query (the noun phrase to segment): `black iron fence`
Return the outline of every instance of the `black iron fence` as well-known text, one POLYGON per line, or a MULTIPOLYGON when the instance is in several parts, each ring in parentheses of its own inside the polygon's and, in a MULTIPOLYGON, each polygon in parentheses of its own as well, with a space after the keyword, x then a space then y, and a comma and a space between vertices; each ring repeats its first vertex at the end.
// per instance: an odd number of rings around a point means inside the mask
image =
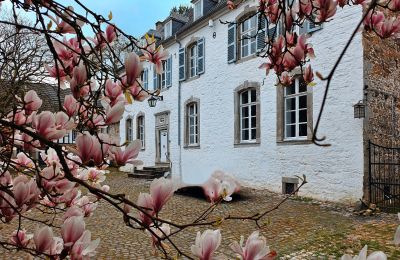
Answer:
POLYGON ((400 211, 400 148, 393 148, 381 146, 373 143, 369 140, 369 198, 370 202, 375 204, 382 210, 389 212, 396 212, 400 211))

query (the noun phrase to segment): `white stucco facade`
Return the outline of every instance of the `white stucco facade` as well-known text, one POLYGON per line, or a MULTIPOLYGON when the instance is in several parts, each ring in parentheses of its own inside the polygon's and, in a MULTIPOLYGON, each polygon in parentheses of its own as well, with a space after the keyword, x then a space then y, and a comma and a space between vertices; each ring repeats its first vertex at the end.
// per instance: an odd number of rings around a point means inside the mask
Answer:
MULTIPOLYGON (((306 175, 309 183, 300 190, 300 195, 336 201, 353 201, 362 197, 363 173, 363 121, 353 117, 353 105, 363 98, 363 53, 361 33, 357 34, 336 72, 332 82, 326 107, 320 126, 319 136, 326 136, 326 142, 332 145, 328 147, 319 147, 313 144, 296 144, 288 142, 277 142, 277 97, 276 76, 272 73, 265 77, 265 71, 257 68, 264 61, 258 57, 245 61, 227 64, 227 25, 221 24, 217 20, 234 21, 244 10, 245 4, 236 10, 224 12, 213 17, 214 27, 208 27, 208 19, 200 29, 193 29, 166 48, 172 56, 172 87, 162 90, 163 102, 158 102, 156 108, 150 108, 147 102, 135 102, 128 107, 120 124, 121 142, 125 141, 126 135, 125 121, 128 116, 133 119, 133 138, 137 136, 136 117, 140 111, 145 117, 145 148, 138 157, 148 167, 156 164, 156 146, 155 113, 169 112, 169 155, 172 165, 171 173, 189 184, 198 184, 203 182, 216 170, 223 170, 233 175, 245 185, 269 189, 281 193, 282 177, 289 177, 306 175), (260 143, 253 145, 234 145, 234 89, 246 81, 260 83, 260 143), (180 83, 178 79, 178 51, 180 45, 184 47, 194 37, 205 38, 205 73, 194 79, 186 80, 180 83), (184 148, 184 121, 185 101, 193 97, 199 100, 200 126, 200 146, 196 148, 184 148), (216 37, 212 38, 215 31, 216 37)), ((313 33, 309 40, 314 46, 316 57, 311 63, 314 69, 324 75, 328 73, 361 17, 361 9, 357 7, 338 9, 335 19, 325 24, 322 29, 313 33)), ((313 124, 315 125, 325 85, 316 79, 317 85, 313 87, 313 124)), ((152 90, 152 66, 148 64, 149 70, 149 86, 152 90)), ((256 5, 255 1, 248 1, 248 5, 256 5)))

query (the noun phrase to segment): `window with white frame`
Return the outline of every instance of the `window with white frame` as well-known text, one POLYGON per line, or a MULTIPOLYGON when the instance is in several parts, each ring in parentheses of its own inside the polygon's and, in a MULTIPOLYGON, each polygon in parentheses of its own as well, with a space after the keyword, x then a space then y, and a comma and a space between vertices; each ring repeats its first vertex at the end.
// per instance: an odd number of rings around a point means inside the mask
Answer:
POLYGON ((189 47, 189 77, 193 77, 197 75, 197 44, 193 44, 193 45, 189 47))
POLYGON ((164 25, 164 39, 166 39, 172 36, 172 20, 168 22, 164 25))
POLYGON ((256 46, 257 24, 257 17, 256 15, 252 15, 251 17, 243 21, 240 26, 241 46, 241 57, 243 58, 251 55, 256 53, 257 46, 256 46))
POLYGON ((133 140, 132 127, 132 119, 128 118, 127 120, 126 118, 126 140, 127 142, 131 142, 133 140))
POLYGON ((145 68, 142 73, 141 75, 142 87, 146 90, 148 90, 148 68, 145 68))
POLYGON ((194 102, 187 105, 187 136, 187 145, 190 146, 195 146, 199 145, 199 122, 198 103, 194 102))
MULTIPOLYGON (((157 82, 156 87, 158 89, 165 88, 166 86, 166 61, 162 61, 163 72, 160 74, 156 74, 157 79, 156 82, 157 82)), ((155 71, 155 66, 153 67, 154 71, 155 71)))
POLYGON ((145 147, 145 120, 144 116, 138 116, 137 119, 137 140, 138 138, 141 142, 141 148, 144 149, 145 147))
POLYGON ((239 112, 240 118, 240 142, 255 142, 257 138, 257 92, 255 88, 251 88, 243 91, 239 94, 240 98, 239 102, 240 108, 239 112))
POLYGON ((284 89, 284 137, 286 140, 295 139, 306 139, 308 134, 307 131, 308 118, 307 105, 307 85, 301 77, 294 79, 292 84, 284 89))
POLYGON ((203 14, 203 5, 202 0, 198 0, 198 1, 194 3, 194 20, 196 20, 202 16, 203 14))

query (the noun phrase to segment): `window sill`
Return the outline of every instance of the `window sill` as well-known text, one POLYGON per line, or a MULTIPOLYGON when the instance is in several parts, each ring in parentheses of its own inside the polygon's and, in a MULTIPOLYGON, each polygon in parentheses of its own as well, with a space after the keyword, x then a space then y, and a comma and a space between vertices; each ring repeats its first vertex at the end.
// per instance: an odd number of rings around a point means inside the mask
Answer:
POLYGON ((248 56, 247 57, 238 59, 235 63, 238 64, 246 62, 255 58, 258 57, 257 54, 253 54, 248 56))
POLYGON ((200 75, 195 75, 197 76, 191 77, 189 78, 184 81, 185 82, 189 82, 197 79, 200 78, 200 75))
POLYGON ((186 145, 185 144, 184 149, 200 149, 200 145, 186 145))
POLYGON ((234 143, 234 147, 236 148, 237 147, 255 147, 260 146, 260 142, 258 141, 256 142, 244 142, 234 143))
POLYGON ((307 145, 312 144, 312 140, 308 139, 300 139, 298 140, 283 140, 277 141, 277 144, 280 145, 307 145))

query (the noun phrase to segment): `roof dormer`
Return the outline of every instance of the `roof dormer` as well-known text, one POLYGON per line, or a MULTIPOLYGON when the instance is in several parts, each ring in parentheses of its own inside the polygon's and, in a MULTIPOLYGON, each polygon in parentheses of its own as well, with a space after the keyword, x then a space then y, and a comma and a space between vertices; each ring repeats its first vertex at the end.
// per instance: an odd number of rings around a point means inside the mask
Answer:
POLYGON ((192 1, 194 9, 194 14, 193 19, 196 20, 203 16, 203 0, 194 0, 192 1))
POLYGON ((172 22, 174 21, 170 20, 169 21, 165 23, 164 28, 164 39, 166 39, 172 36, 172 22))

